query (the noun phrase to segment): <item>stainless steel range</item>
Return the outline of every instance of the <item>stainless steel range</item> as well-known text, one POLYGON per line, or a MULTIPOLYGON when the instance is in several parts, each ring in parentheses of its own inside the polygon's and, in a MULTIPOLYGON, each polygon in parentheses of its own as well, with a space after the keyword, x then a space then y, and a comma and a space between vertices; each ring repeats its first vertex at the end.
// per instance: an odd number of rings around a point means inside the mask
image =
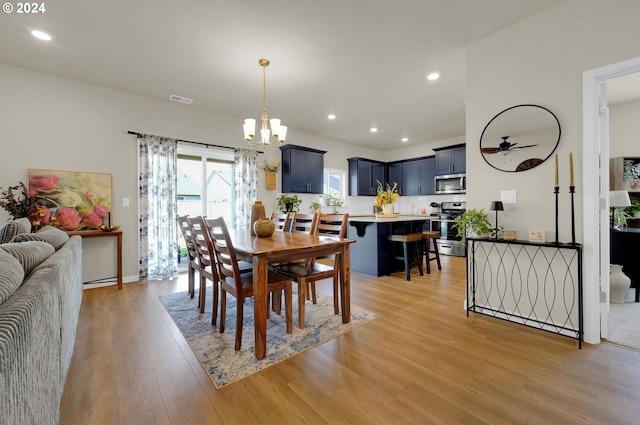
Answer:
POLYGON ((461 238, 457 237, 457 229, 452 228, 454 223, 453 220, 466 211, 466 202, 443 202, 441 205, 441 211, 438 216, 430 219, 432 231, 439 231, 441 235, 437 242, 438 246, 438 250, 440 254, 465 257, 465 248, 461 243, 461 238))

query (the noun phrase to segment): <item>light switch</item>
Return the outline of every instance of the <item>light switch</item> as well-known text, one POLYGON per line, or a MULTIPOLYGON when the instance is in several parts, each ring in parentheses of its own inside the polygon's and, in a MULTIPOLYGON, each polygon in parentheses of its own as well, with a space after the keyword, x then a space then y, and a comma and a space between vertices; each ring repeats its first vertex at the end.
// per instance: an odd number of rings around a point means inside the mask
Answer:
POLYGON ((122 207, 129 207, 129 198, 122 198, 122 207))
POLYGON ((501 201, 504 203, 516 203, 517 199, 517 195, 515 190, 503 190, 505 191, 501 191, 501 201))

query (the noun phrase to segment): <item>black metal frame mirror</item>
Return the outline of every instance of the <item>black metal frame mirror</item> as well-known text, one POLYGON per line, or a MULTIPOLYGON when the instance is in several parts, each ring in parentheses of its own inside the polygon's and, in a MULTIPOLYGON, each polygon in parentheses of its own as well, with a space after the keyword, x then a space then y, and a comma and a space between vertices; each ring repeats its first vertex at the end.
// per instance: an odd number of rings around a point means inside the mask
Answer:
POLYGON ((560 123, 555 115, 548 109, 538 105, 528 104, 522 104, 505 109, 493 117, 484 128, 480 140, 480 149, 483 159, 492 167, 505 172, 516 172, 529 170, 541 164, 551 156, 559 144, 561 133, 560 123))

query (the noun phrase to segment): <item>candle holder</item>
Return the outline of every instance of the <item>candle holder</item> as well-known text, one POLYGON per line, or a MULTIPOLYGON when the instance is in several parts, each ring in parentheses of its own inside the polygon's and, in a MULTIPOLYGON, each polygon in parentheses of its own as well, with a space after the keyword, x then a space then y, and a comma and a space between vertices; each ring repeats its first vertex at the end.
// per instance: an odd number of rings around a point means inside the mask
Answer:
POLYGON ((555 241, 556 245, 559 244, 558 233, 559 233, 558 218, 559 208, 558 204, 559 190, 559 186, 555 186, 554 188, 555 200, 555 241))
POLYGON ((572 240, 572 244, 575 245, 575 215, 574 200, 575 186, 570 186, 569 189, 570 189, 571 201, 571 224, 572 240))

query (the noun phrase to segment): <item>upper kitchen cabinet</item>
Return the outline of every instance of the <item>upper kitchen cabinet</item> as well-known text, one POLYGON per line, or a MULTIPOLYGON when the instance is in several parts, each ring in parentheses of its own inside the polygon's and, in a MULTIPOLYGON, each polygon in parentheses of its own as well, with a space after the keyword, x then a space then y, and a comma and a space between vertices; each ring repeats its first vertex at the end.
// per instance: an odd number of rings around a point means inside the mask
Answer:
POLYGON ((404 189, 403 195, 407 196, 424 195, 431 195, 435 193, 434 183, 435 167, 436 158, 433 156, 404 161, 403 165, 403 181, 402 186, 404 189))
POLYGON ((326 151, 319 150, 300 146, 288 144, 280 147, 282 158, 282 193, 304 193, 323 194, 324 155, 326 151))
POLYGON ((465 144, 460 144, 441 148, 433 149, 435 152, 435 175, 440 175, 464 173, 466 172, 466 149, 465 144))
POLYGON ((396 161, 387 164, 387 182, 392 188, 395 182, 398 184, 398 192, 400 195, 404 195, 403 177, 404 161, 396 161))
POLYGON ((349 196, 372 196, 377 194, 377 181, 385 183, 385 172, 386 164, 383 162, 356 157, 354 158, 348 158, 349 164, 349 196))

